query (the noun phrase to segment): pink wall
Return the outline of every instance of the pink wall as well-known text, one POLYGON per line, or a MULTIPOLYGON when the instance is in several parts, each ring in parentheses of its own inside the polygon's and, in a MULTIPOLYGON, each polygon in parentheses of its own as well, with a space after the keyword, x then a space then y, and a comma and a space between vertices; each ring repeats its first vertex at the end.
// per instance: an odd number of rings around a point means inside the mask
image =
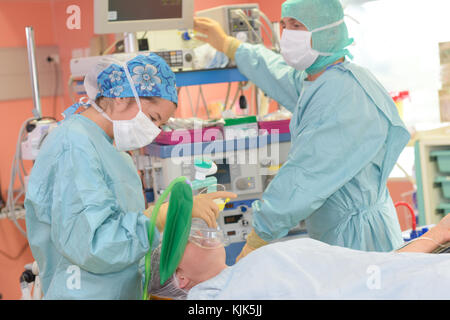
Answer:
MULTIPOLYGON (((34 27, 36 45, 56 45, 53 29, 52 16, 49 1, 0 1, 0 47, 26 47, 25 27, 30 25, 34 27)), ((0 221, 0 251, 16 259, 10 259, 0 252, 0 292, 4 299, 16 299, 20 298, 19 278, 26 264, 34 261, 28 247, 24 247, 27 243, 26 238, 20 234, 18 230, 11 221, 4 219, 0 221)), ((23 121, 32 116, 33 103, 31 99, 0 101, 0 148, 1 152, 0 163, 0 181, 3 193, 3 197, 5 200, 6 189, 9 183, 11 166, 20 127, 23 121)), ((42 107, 47 116, 51 114, 53 103, 53 97, 42 98, 42 107)), ((28 64, 28 60, 23 62, 28 64)))

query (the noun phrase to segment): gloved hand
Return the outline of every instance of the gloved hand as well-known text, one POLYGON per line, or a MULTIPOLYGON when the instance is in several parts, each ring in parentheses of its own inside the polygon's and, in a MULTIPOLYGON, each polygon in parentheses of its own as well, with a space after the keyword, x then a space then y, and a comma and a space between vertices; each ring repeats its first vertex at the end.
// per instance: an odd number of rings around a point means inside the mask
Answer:
POLYGON ((216 192, 205 194, 201 194, 194 197, 193 202, 192 218, 201 218, 207 223, 209 227, 213 228, 217 228, 217 219, 219 215, 219 208, 217 204, 212 200, 223 198, 223 199, 230 198, 235 198, 238 196, 234 193, 223 191, 216 192))
POLYGON ((222 28, 220 24, 216 21, 212 19, 204 17, 194 17, 194 30, 203 34, 205 36, 196 35, 196 39, 203 41, 209 44, 214 48, 219 51, 224 53, 231 59, 233 59, 235 53, 241 42, 235 38, 227 35, 222 28))
MULTIPOLYGON (((159 232, 163 232, 165 224, 167 215, 168 207, 169 202, 164 202, 160 207, 158 214, 156 218, 156 226, 159 232)), ((150 220, 151 218, 152 212, 154 208, 153 204, 152 206, 148 206, 150 207, 144 211, 144 213, 150 220)))
POLYGON ((241 252, 236 259, 236 263, 237 262, 244 257, 253 251, 269 243, 265 241, 259 237, 256 233, 254 229, 253 228, 251 232, 247 237, 246 243, 241 251, 241 252))
POLYGON ((224 52, 224 45, 225 41, 228 36, 224 31, 221 26, 218 22, 212 19, 204 17, 194 17, 194 30, 201 33, 206 36, 200 36, 199 34, 196 38, 203 41, 208 43, 218 51, 224 52))
MULTIPOLYGON (((224 191, 214 192, 215 193, 201 194, 193 197, 193 201, 192 218, 201 218, 207 223, 209 227, 213 228, 217 228, 217 219, 220 211, 218 205, 212 200, 223 198, 235 198, 238 196, 233 193, 224 191)), ((168 208, 168 202, 161 204, 159 212, 156 219, 156 226, 161 233, 164 229, 164 225, 165 226, 168 208)), ((150 206, 149 208, 144 211, 144 213, 147 217, 151 218, 152 211, 154 206, 150 206)))

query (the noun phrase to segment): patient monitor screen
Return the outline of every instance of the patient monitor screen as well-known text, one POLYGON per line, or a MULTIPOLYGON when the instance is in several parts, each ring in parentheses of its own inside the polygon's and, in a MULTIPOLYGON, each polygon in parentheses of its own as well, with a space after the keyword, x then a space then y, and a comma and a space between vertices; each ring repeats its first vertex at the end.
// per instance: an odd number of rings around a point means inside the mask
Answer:
POLYGON ((229 164, 226 163, 226 159, 223 159, 222 163, 217 163, 217 171, 214 175, 217 179, 217 183, 220 184, 225 185, 230 183, 231 181, 230 168, 229 164))
POLYGON ((182 0, 134 0, 130 1, 118 0, 109 0, 108 17, 108 21, 116 21, 118 22, 122 21, 145 20, 161 19, 182 18, 182 0))

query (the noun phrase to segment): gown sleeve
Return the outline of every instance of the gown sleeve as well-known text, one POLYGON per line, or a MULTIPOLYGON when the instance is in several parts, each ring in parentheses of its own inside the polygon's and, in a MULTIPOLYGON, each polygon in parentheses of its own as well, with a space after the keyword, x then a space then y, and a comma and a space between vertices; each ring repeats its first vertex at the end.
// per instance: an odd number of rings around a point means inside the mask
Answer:
MULTIPOLYGON (((93 273, 109 273, 119 271, 139 261, 150 249, 147 233, 149 219, 142 212, 125 212, 118 203, 110 188, 114 187, 107 184, 100 160, 98 156, 76 145, 70 144, 63 152, 57 164, 57 176, 53 198, 55 202, 51 210, 51 238, 58 251, 69 260, 86 270, 93 273)), ((159 241, 159 233, 155 230, 157 237, 159 241)), ((124 181, 120 183, 128 183, 124 181)))
MULTIPOLYGON (((320 208, 327 199, 349 181, 371 161, 384 145, 388 132, 387 121, 357 83, 353 80, 341 81, 325 81, 305 106, 299 126, 293 134, 291 148, 287 160, 267 188, 261 199, 253 203, 253 225, 256 233, 265 241, 271 241, 285 236, 289 230, 320 208)), ((376 189, 380 186, 374 184, 366 187, 376 189)))
POLYGON ((242 43, 236 51, 235 58, 239 71, 269 96, 281 104, 291 112, 293 112, 297 104, 300 94, 302 83, 303 72, 297 70, 287 65, 281 55, 274 52, 261 45, 254 45, 242 43))

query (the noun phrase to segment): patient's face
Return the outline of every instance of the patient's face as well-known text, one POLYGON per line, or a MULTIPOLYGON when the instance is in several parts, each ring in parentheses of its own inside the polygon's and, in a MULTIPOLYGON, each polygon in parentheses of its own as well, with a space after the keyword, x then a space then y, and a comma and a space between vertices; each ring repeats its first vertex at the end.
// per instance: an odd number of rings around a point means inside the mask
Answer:
POLYGON ((222 271, 225 265, 226 255, 224 247, 212 248, 204 248, 200 247, 195 244, 188 242, 182 259, 177 270, 177 276, 181 287, 188 290, 199 283, 207 280, 215 276, 222 271))

